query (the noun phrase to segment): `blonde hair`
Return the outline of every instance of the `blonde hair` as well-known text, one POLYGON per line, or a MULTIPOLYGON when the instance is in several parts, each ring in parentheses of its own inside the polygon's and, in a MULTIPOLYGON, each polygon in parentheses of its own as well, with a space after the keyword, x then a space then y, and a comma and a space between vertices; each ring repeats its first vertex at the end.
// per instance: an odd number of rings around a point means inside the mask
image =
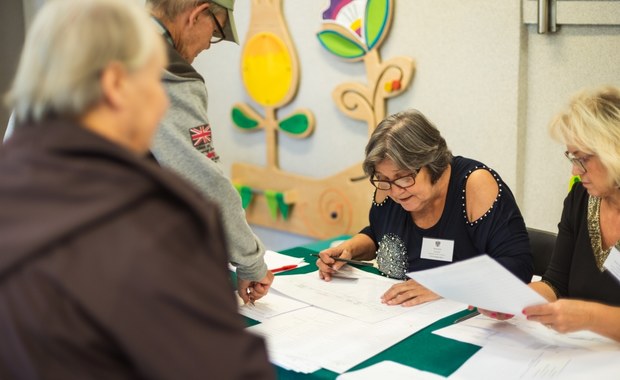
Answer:
POLYGON ((585 90, 576 95, 565 110, 558 114, 552 121, 549 128, 551 136, 555 139, 567 145, 573 145, 580 151, 598 156, 603 166, 608 170, 610 185, 616 186, 620 185, 620 89, 610 86, 606 86, 601 88, 585 90))
POLYGON ((165 55, 163 43, 148 15, 141 6, 126 0, 50 0, 40 9, 27 35, 17 72, 11 89, 7 96, 7 104, 14 108, 17 121, 33 120, 38 121, 52 115, 71 117, 79 115, 101 100, 102 94, 99 79, 104 68, 112 62, 120 62, 130 73, 141 68, 157 53, 165 55))

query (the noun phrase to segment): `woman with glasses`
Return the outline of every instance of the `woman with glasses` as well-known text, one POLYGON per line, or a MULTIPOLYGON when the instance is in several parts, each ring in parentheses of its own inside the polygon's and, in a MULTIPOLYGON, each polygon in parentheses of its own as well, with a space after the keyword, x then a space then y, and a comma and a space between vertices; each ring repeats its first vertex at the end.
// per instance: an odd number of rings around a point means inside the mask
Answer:
POLYGON ((145 0, 162 35, 166 38, 169 64, 163 75, 163 82, 171 102, 171 106, 162 121, 153 141, 151 152, 160 164, 173 170, 190 182, 208 199, 214 201, 218 206, 222 215, 229 250, 230 262, 237 268, 237 294, 246 303, 256 301, 267 293, 274 277, 264 262, 265 247, 248 225, 239 194, 219 164, 219 157, 214 146, 214 134, 207 115, 208 97, 204 79, 191 65, 197 55, 222 41, 238 42, 233 16, 234 0, 211 0, 207 1, 185 0, 145 0))
MULTIPOLYGON (((579 175, 581 180, 574 185, 565 200, 554 251, 549 265, 541 281, 529 285, 548 300, 548 304, 528 307, 523 312, 529 320, 537 321, 559 332, 570 332, 580 330, 589 330, 620 341, 620 228, 620 88, 604 87, 599 89, 583 91, 574 98, 566 110, 558 114, 549 127, 553 137, 566 145, 566 156, 571 162, 573 175, 579 175)), ((512 316, 482 310, 486 314, 501 320, 512 316)))
MULTIPOLYGON (((363 165, 365 172, 376 189, 369 217, 370 224, 358 234, 336 247, 322 251, 317 262, 321 278, 328 281, 344 263, 334 261, 332 257, 368 260, 376 258, 379 270, 389 277, 406 280, 406 273, 441 266, 487 253, 524 282, 530 282, 533 272, 532 257, 525 225, 512 193, 496 172, 480 162, 467 158, 452 155, 439 131, 418 111, 410 110, 390 116, 381 122, 371 136, 366 148, 366 155, 363 165)), ((382 301, 389 305, 413 306, 439 297, 411 279, 393 286, 384 293, 382 301)))

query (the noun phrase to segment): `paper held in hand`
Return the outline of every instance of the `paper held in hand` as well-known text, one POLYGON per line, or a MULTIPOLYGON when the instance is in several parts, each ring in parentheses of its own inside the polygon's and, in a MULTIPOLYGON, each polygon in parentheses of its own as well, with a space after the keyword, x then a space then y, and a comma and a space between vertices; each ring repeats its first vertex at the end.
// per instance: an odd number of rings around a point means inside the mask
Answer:
POLYGON ((526 307, 546 303, 546 299, 525 284, 500 264, 487 255, 481 255, 473 258, 437 268, 415 272, 411 272, 406 275, 439 295, 445 298, 492 311, 507 313, 522 317, 522 310, 526 307))

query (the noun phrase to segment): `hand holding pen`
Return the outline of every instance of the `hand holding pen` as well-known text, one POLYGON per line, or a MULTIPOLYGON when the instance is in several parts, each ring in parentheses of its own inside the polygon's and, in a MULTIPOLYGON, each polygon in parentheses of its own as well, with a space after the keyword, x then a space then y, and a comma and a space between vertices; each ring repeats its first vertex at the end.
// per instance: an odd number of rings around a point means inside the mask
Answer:
POLYGON ((336 274, 340 268, 352 260, 351 254, 347 248, 342 244, 322 251, 316 256, 318 257, 316 264, 319 270, 319 274, 320 278, 326 281, 330 281, 335 273, 336 274))
POLYGON ((331 257, 333 256, 340 257, 341 252, 334 251, 334 248, 330 248, 319 253, 318 258, 316 262, 319 272, 319 277, 326 281, 331 281, 332 277, 345 263, 343 262, 337 262, 331 257))
POLYGON ((265 275, 261 280, 257 281, 253 281, 242 279, 237 276, 237 292, 239 296, 245 304, 249 303, 254 304, 255 301, 261 298, 267 294, 270 288, 274 278, 274 275, 271 271, 267 271, 265 275))

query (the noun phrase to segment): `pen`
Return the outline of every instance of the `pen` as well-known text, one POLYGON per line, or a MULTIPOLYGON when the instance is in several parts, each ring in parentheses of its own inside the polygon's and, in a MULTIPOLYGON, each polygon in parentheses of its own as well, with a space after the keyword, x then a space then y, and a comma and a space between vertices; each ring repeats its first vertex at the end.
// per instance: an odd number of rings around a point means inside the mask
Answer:
MULTIPOLYGON (((332 259, 336 261, 345 262, 351 264, 366 266, 374 267, 374 263, 370 262, 355 260, 346 259, 338 257, 331 257, 332 259)), ((317 254, 312 254, 310 255, 316 257, 320 258, 321 257, 317 254)))
POLYGON ((297 264, 293 264, 291 265, 287 265, 277 268, 271 270, 272 273, 276 273, 280 272, 297 268, 298 266, 297 264))
POLYGON ((454 324, 462 322, 474 317, 480 314, 481 313, 477 310, 475 310, 475 311, 455 320, 453 323, 454 324))

